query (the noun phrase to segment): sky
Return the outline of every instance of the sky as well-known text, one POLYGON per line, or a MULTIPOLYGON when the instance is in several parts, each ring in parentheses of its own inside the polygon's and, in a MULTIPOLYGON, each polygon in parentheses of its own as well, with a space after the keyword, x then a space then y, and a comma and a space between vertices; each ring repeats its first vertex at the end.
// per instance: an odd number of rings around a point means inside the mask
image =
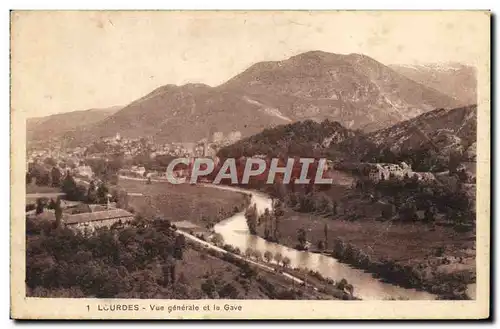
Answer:
POLYGON ((363 53, 385 64, 406 64, 448 62, 458 62, 473 65, 488 52, 489 26, 488 16, 480 12, 303 12, 296 11, 280 12, 187 12, 165 11, 76 11, 46 12, 16 11, 11 15, 11 108, 30 117, 80 110, 125 105, 165 84, 205 83, 212 86, 219 85, 258 61, 283 60, 305 51, 318 50, 342 54, 363 53))

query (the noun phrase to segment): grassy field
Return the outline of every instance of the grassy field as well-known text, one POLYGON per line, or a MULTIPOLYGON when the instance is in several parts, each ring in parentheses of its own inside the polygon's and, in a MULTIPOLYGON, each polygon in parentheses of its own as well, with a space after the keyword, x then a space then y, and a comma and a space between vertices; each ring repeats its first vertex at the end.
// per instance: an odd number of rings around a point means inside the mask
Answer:
MULTIPOLYGON (((334 245, 340 241, 357 254, 367 255, 368 259, 363 266, 359 266, 356 256, 346 256, 342 261, 368 270, 382 276, 387 273, 387 281, 397 280, 399 284, 422 288, 439 293, 450 290, 463 291, 464 285, 475 282, 476 261, 475 256, 475 232, 458 232, 452 227, 439 225, 425 224, 420 222, 404 223, 380 220, 380 204, 358 199, 346 190, 339 189, 328 191, 332 197, 340 199, 338 215, 325 217, 319 214, 300 213, 290 209, 285 209, 285 215, 279 226, 280 235, 279 243, 296 248, 298 244, 298 229, 305 229, 307 239, 311 244, 310 250, 318 250, 319 241, 328 248, 324 251, 334 254, 334 245), (438 287, 444 282, 454 288, 438 287), (402 279, 403 273, 410 273, 409 277, 402 279), (394 271, 399 274, 388 273, 394 271), (325 224, 327 233, 325 237, 325 224)), ((264 237, 264 226, 258 227, 258 234, 264 237)))
MULTIPOLYGON (((307 233, 307 239, 315 248, 319 241, 325 241, 324 226, 327 225, 328 246, 333 246, 334 239, 340 239, 361 249, 370 256, 377 258, 386 257, 399 262, 418 262, 428 257, 433 257, 439 249, 444 248, 446 255, 458 257, 466 257, 474 249, 475 237, 472 233, 457 233, 451 228, 440 226, 433 227, 421 224, 399 224, 388 222, 382 222, 368 219, 356 221, 334 220, 314 215, 298 213, 288 210, 280 226, 281 237, 280 242, 289 246, 294 246, 298 243, 297 232, 302 227, 307 233)), ((471 266, 475 263, 471 262, 471 266)))
POLYGON ((127 180, 121 179, 118 185, 130 193, 139 193, 143 196, 129 196, 129 206, 132 206, 136 211, 148 216, 160 216, 173 222, 184 221, 188 221, 201 227, 206 227, 207 224, 214 224, 223 219, 228 217, 233 214, 236 210, 241 211, 246 204, 245 195, 230 191, 214 189, 195 185, 182 184, 176 185, 160 182, 154 182, 150 184, 140 181, 127 180))

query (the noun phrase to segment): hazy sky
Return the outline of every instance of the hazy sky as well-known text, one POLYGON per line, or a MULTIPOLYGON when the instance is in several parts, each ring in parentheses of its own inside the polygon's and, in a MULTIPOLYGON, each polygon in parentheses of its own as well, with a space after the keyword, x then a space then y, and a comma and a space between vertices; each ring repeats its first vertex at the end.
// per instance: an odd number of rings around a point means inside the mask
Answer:
POLYGON ((474 64, 480 56, 484 57, 489 23, 485 14, 478 12, 415 12, 411 13, 385 12, 254 12, 250 13, 234 12, 98 12, 15 12, 12 18, 12 108, 22 111, 28 116, 37 116, 63 112, 127 104, 164 84, 182 84, 190 82, 200 82, 215 86, 236 75, 255 62, 269 60, 281 60, 305 51, 318 50, 345 54, 352 53, 364 53, 385 64, 452 61, 474 64))

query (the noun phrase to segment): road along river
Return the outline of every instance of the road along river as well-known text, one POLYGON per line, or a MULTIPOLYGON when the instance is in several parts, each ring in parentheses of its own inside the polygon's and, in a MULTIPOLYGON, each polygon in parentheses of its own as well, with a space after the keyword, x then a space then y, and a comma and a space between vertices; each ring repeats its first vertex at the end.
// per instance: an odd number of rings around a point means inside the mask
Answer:
MULTIPOLYGON (((348 282, 354 286, 354 295, 364 300, 378 300, 390 298, 405 298, 413 300, 425 300, 436 299, 435 295, 425 292, 412 289, 408 289, 395 285, 383 282, 375 278, 369 273, 353 268, 346 264, 340 262, 335 258, 328 256, 304 251, 300 251, 275 243, 269 242, 262 238, 249 233, 243 211, 231 217, 226 219, 215 225, 214 230, 222 235, 226 243, 238 248, 244 252, 248 248, 259 250, 263 255, 265 251, 269 251, 275 254, 279 252, 284 256, 290 257, 291 263, 291 267, 306 268, 310 270, 317 271, 324 277, 328 277, 336 281, 345 278, 348 282)), ((213 185, 206 184, 207 187, 224 189, 242 193, 251 194, 252 198, 251 200, 252 204, 256 204, 259 214, 264 212, 266 208, 271 209, 271 199, 266 195, 260 192, 247 190, 234 187, 213 185)))
MULTIPOLYGON (((413 289, 408 289, 395 285, 383 282, 375 278, 369 273, 356 269, 329 256, 303 251, 299 251, 280 244, 269 242, 260 237, 250 234, 244 216, 244 212, 240 212, 216 224, 214 230, 222 235, 225 243, 237 247, 243 252, 248 248, 258 250, 263 254, 268 250, 274 254, 279 252, 284 256, 290 257, 291 262, 289 266, 299 268, 306 268, 310 270, 317 271, 323 276, 338 281, 344 278, 354 286, 354 295, 364 300, 381 300, 391 298, 403 298, 413 300, 431 300, 437 298, 433 294, 413 289)), ((271 209, 271 200, 266 194, 256 191, 251 191, 237 187, 208 184, 198 184, 210 188, 215 188, 233 191, 237 193, 251 194, 251 203, 256 205, 259 215, 267 208, 271 209)), ((125 176, 120 176, 121 179, 131 179, 125 176)), ((132 179, 136 181, 145 179, 132 179)), ((195 238, 189 234, 190 239, 195 238)), ((158 182, 162 180, 153 180, 158 182)))

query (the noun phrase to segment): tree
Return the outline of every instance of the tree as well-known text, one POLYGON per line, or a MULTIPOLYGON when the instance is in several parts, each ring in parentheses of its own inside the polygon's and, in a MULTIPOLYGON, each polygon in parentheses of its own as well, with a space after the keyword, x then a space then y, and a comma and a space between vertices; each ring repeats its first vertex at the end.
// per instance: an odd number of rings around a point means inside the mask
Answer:
POLYGON ((287 268, 290 265, 291 261, 289 257, 285 256, 282 261, 283 265, 283 267, 287 268))
POLYGON ((172 283, 172 284, 175 283, 175 277, 176 263, 174 259, 170 258, 168 258, 165 263, 162 267, 163 277, 163 286, 167 286, 172 283))
POLYGON ((297 238, 299 243, 300 249, 304 249, 307 241, 306 230, 305 232, 304 228, 299 228, 297 232, 297 238))
POLYGON ((89 184, 89 186, 87 190, 87 202, 92 204, 97 203, 97 196, 95 182, 92 180, 89 184))
POLYGON ((233 285, 235 284, 228 282, 226 282, 218 289, 218 293, 220 298, 235 299, 240 299, 238 289, 233 285))
POLYGON ((174 255, 175 259, 182 260, 183 258, 183 251, 185 247, 185 239, 184 235, 180 234, 179 233, 176 237, 174 246, 174 250, 173 257, 174 255))
POLYGON ((278 252, 274 255, 274 259, 279 266, 281 262, 282 262, 283 258, 282 254, 279 252, 278 252))
POLYGON ((277 200, 273 200, 273 213, 275 222, 274 229, 272 232, 274 240, 274 241, 278 241, 279 237, 279 224, 281 220, 284 215, 283 205, 281 201, 277 200))
POLYGON ((348 283, 346 279, 343 278, 341 281, 336 284, 337 289, 341 290, 345 290, 344 289, 348 283))
POLYGON ((254 252, 252 248, 247 248, 245 251, 245 255, 247 258, 251 258, 253 256, 254 252))
POLYGON ((211 239, 212 243, 217 246, 223 246, 224 244, 224 240, 223 236, 219 233, 214 233, 211 239))
POLYGON ((394 206, 390 205, 382 208, 381 214, 382 218, 387 219, 391 219, 393 215, 393 207, 394 206))
POLYGON ((428 223, 434 222, 435 218, 435 213, 436 211, 434 207, 433 206, 429 206, 431 207, 426 208, 424 214, 424 220, 427 224, 428 223))
POLYGON ((49 157, 45 158, 43 162, 45 162, 43 163, 49 166, 53 166, 52 167, 56 166, 57 163, 56 162, 53 158, 49 157))
POLYGON ((54 187, 59 187, 61 182, 60 183, 61 177, 61 173, 57 167, 53 167, 51 171, 51 181, 52 181, 51 185, 54 187))
POLYGON ((417 220, 417 209, 415 203, 411 200, 407 200, 407 202, 399 211, 401 219, 404 221, 408 221, 408 222, 417 220))
POLYGON ((329 229, 327 224, 325 222, 324 229, 324 249, 328 250, 328 229, 329 229))
POLYGON ((61 204, 61 200, 58 196, 57 198, 54 207, 55 217, 56 223, 56 227, 61 227, 62 213, 63 215, 61 204))
POLYGON ((462 154, 459 152, 457 151, 450 153, 448 165, 450 175, 453 174, 457 173, 457 169, 460 164, 462 158, 462 154))
POLYGON ((263 223, 267 229, 268 223, 270 220, 271 215, 268 208, 265 208, 264 213, 259 218, 258 223, 259 225, 263 223))
POLYGON ((334 201, 333 208, 333 215, 336 216, 338 212, 338 202, 336 201, 334 201))
POLYGON ((35 212, 37 215, 43 213, 44 207, 45 206, 42 199, 41 198, 37 198, 36 201, 36 208, 35 212))
POLYGON ((354 290, 354 288, 352 284, 347 283, 344 287, 345 290, 352 296, 353 296, 354 290))
POLYGON ((254 255, 253 255, 255 259, 259 261, 262 260, 262 255, 261 251, 257 250, 255 250, 254 253, 254 255))
POLYGON ((108 188, 103 181, 99 186, 97 190, 97 199, 98 203, 103 204, 107 203, 108 199, 108 192, 109 192, 108 188))
POLYGON ((210 298, 211 298, 215 299, 219 297, 218 291, 218 283, 220 279, 218 278, 208 278, 201 284, 201 288, 204 293, 210 298))
POLYGON ((274 219, 272 214, 270 213, 268 208, 266 208, 263 215, 259 218, 259 224, 263 222, 264 224, 264 238, 269 241, 271 229, 270 228, 274 219))
POLYGON ((248 228, 251 234, 255 235, 256 233, 258 217, 256 205, 255 203, 253 206, 249 207, 245 213, 245 215, 247 223, 248 228))
POLYGON ((269 262, 273 259, 273 255, 269 250, 266 250, 265 254, 264 252, 264 259, 268 262, 269 262))
POLYGON ((116 200, 117 204, 117 208, 126 209, 128 208, 128 203, 129 199, 128 194, 125 190, 119 190, 117 193, 116 200))
POLYGON ((80 189, 77 185, 75 181, 68 171, 62 183, 61 188, 62 192, 66 194, 66 198, 69 200, 76 201, 80 201, 84 199, 85 197, 85 192, 80 189))

